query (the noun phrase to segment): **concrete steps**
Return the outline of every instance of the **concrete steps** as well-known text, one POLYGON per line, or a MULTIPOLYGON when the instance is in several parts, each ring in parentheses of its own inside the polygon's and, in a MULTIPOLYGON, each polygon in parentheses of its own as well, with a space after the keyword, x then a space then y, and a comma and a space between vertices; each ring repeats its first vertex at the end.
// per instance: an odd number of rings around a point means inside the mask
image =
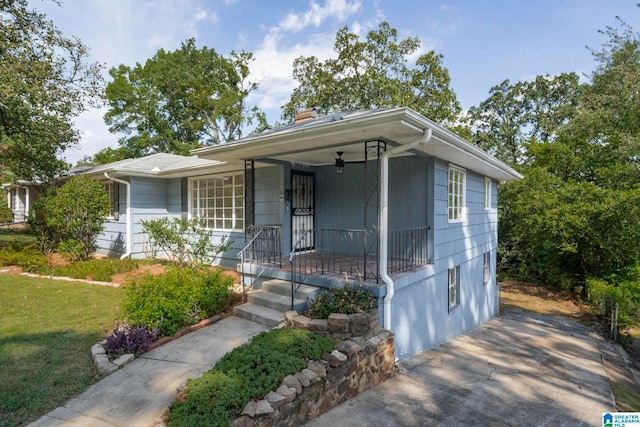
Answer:
MULTIPOLYGON (((284 280, 277 279, 274 279, 263 282, 260 289, 250 292, 247 296, 247 303, 234 307, 234 315, 243 318, 271 327, 275 327, 284 321, 284 312, 291 310, 291 283, 284 280)), ((295 286, 294 293, 294 308, 298 313, 302 313, 307 309, 308 305, 307 301, 315 299, 321 289, 312 286, 300 284, 295 286)))

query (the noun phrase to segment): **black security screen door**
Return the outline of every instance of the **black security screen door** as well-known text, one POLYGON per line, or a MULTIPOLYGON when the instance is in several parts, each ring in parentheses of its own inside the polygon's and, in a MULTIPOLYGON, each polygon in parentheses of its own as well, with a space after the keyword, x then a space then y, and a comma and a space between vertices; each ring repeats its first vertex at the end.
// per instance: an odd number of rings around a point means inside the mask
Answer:
POLYGON ((292 231, 292 246, 296 251, 311 250, 315 248, 313 232, 305 233, 305 231, 314 229, 314 177, 313 173, 295 172, 292 172, 292 193, 291 197, 292 231), (303 241, 299 241, 303 236, 303 241))

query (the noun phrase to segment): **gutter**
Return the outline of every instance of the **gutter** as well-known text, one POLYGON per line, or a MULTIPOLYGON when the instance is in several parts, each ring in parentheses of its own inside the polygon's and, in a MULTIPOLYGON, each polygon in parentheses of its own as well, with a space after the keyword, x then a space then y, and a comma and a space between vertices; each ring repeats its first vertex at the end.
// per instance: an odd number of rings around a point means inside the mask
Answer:
POLYGON ((383 300, 383 326, 385 329, 392 330, 391 323, 391 303, 394 296, 394 284, 393 280, 388 274, 388 209, 389 205, 388 196, 388 178, 389 174, 388 169, 388 160, 391 156, 405 152, 419 146, 423 146, 430 141, 432 134, 432 128, 426 128, 420 138, 408 144, 395 147, 387 151, 382 155, 381 182, 380 194, 381 198, 380 225, 380 276, 387 286, 387 290, 383 300))
POLYGON ((132 225, 133 220, 132 216, 130 182, 115 178, 110 177, 107 172, 104 172, 104 176, 109 180, 123 184, 126 186, 126 248, 126 252, 119 259, 123 259, 131 256, 133 240, 132 225))

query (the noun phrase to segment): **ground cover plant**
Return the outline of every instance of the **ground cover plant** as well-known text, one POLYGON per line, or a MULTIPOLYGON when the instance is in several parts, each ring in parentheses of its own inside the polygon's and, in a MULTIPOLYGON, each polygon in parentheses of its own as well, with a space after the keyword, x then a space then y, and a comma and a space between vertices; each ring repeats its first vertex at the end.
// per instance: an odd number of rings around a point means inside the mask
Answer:
POLYGON ((313 318, 327 319, 331 313, 349 314, 360 313, 365 313, 377 307, 377 301, 371 294, 362 288, 345 284, 343 288, 334 288, 321 293, 316 300, 310 302, 307 314, 313 318))
POLYGON ((126 259, 102 258, 100 259, 94 259, 80 262, 76 262, 66 265, 51 267, 40 271, 57 276, 69 277, 74 278, 108 282, 112 281, 112 277, 117 274, 133 272, 141 265, 150 262, 136 259, 126 259))
POLYGON ((282 328, 261 333, 253 338, 251 342, 235 349, 227 354, 209 371, 199 378, 189 381, 183 394, 171 407, 168 427, 189 426, 229 426, 232 420, 238 416, 251 399, 260 399, 274 389, 285 376, 293 374, 305 368, 308 360, 321 358, 323 353, 332 351, 335 347, 335 341, 330 338, 325 338, 308 331, 290 328, 282 328))
POLYGON ((124 289, 70 282, 64 282, 6 274, 0 276, 0 379, 0 427, 21 425, 33 420, 60 405, 99 379, 92 362, 90 347, 102 339, 104 329, 112 326, 120 314, 120 303, 124 295, 124 289))

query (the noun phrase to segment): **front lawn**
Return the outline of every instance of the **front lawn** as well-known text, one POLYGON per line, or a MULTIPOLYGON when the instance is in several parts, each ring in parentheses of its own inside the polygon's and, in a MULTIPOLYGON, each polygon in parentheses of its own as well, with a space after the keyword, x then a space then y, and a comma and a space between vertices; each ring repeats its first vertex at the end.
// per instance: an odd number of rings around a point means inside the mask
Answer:
POLYGON ((91 361, 90 346, 103 339, 105 329, 111 328, 120 317, 120 304, 124 294, 124 289, 77 283, 30 278, 0 273, 0 427, 23 425, 38 418, 84 390, 99 379, 91 361))

